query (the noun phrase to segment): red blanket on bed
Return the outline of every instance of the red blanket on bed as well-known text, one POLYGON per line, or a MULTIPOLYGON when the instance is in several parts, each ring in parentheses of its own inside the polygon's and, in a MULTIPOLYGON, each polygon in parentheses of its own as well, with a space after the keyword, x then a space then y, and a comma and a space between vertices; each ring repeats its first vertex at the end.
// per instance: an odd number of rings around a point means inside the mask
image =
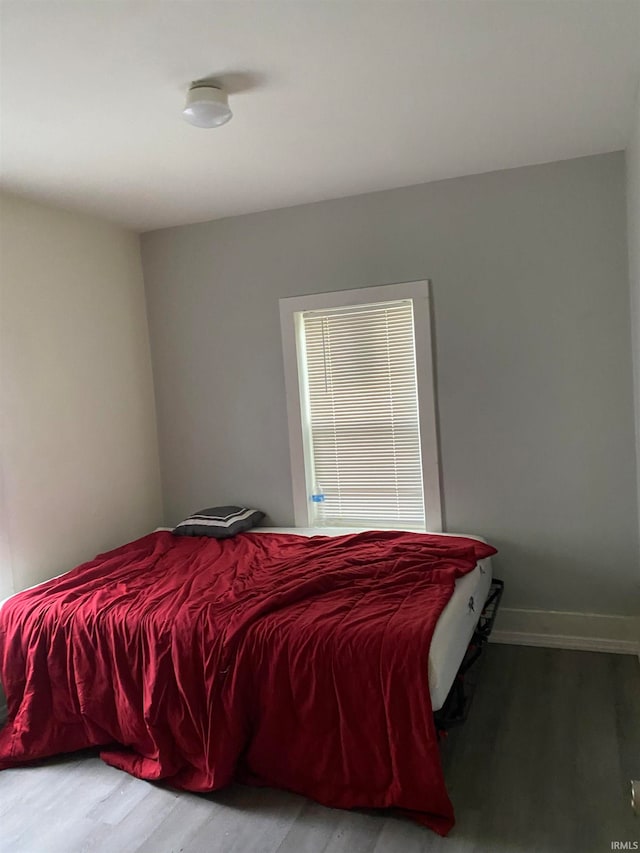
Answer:
POLYGON ((62 577, 12 597, 0 611, 0 677, 8 698, 9 720, 0 733, 0 768, 93 745, 103 746, 102 759, 143 779, 165 779, 175 787, 199 792, 217 789, 235 779, 286 788, 336 807, 397 807, 444 835, 453 824, 453 810, 445 789, 431 707, 428 679, 428 650, 437 619, 453 592, 455 579, 472 570, 478 559, 496 553, 491 547, 469 539, 393 532, 364 533, 333 538, 249 533, 225 540, 179 537, 160 531, 100 556, 62 577))

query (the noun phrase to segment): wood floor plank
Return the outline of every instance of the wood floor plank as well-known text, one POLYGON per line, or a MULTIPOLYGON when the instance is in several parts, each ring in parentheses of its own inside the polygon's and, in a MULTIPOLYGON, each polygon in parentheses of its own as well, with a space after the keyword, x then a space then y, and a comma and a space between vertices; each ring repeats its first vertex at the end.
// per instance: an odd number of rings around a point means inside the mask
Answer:
MULTIPOLYGON (((0 819, 5 811, 11 810, 18 804, 25 806, 37 802, 41 807, 46 801, 58 798, 58 790, 61 794, 67 785, 77 785, 79 777, 79 766, 81 776, 90 766, 89 759, 93 756, 85 751, 77 754, 61 756, 30 766, 10 768, 0 773, 0 819)), ((117 771, 113 771, 113 785, 119 784, 117 771)), ((102 775, 101 780, 107 780, 107 775, 102 775)))
POLYGON ((382 815, 360 814, 356 812, 347 812, 341 816, 337 826, 326 847, 324 853, 372 853, 376 845, 384 824, 382 815))
MULTIPOLYGON (((105 797, 120 784, 119 774, 104 766, 102 762, 94 758, 87 758, 83 761, 75 762, 75 772, 66 772, 60 780, 47 776, 46 782, 41 780, 38 767, 30 768, 34 775, 34 783, 31 795, 23 800, 14 800, 12 807, 3 814, 0 831, 0 851, 24 851, 28 853, 48 853, 59 849, 67 853, 81 849, 85 837, 93 828, 94 822, 87 817, 87 813, 96 802, 105 797)), ((71 770, 66 762, 62 765, 67 770, 71 770)))
POLYGON ((87 818, 110 825, 120 824, 129 813, 135 809, 142 800, 150 796, 153 790, 149 782, 126 775, 117 787, 113 789, 88 812, 87 818))
POLYGON ((397 850, 403 853, 429 853, 435 849, 432 845, 436 837, 431 837, 431 833, 425 832, 425 828, 417 824, 399 817, 386 819, 378 837, 373 853, 388 853, 392 850, 397 850))
POLYGON ((72 850, 76 853, 88 853, 92 848, 86 846, 87 839, 94 829, 94 823, 86 818, 75 814, 70 814, 51 823, 46 823, 36 816, 32 816, 30 824, 26 826, 18 837, 12 836, 10 832, 5 836, 5 826, 0 831, 0 852, 7 853, 18 849, 22 853, 68 853, 72 850))
POLYGON ((299 814, 277 849, 277 853, 324 853, 328 843, 335 831, 338 818, 334 809, 329 809, 311 801, 306 801, 299 814))
MULTIPOLYGON (((305 803, 304 799, 290 793, 267 788, 253 788, 237 785, 207 797, 211 810, 211 817, 194 833, 188 835, 186 849, 191 853, 275 853, 305 803)), ((168 853, 161 845, 156 853, 168 853)))
POLYGON ((621 770, 626 786, 629 779, 640 779, 640 702, 640 661, 635 656, 621 655, 610 656, 613 673, 613 679, 614 701, 616 713, 616 724, 620 746, 620 754, 621 770))
POLYGON ((57 813, 64 802, 71 809, 81 808, 80 803, 92 803, 108 795, 121 781, 117 772, 105 772, 103 763, 90 759, 71 763, 64 762, 59 769, 53 764, 46 768, 39 767, 12 769, 0 773, 3 783, 6 776, 9 785, 3 789, 2 796, 4 811, 2 818, 3 826, 6 820, 14 820, 17 812, 45 815, 57 813), (21 777, 21 784, 14 786, 13 781, 18 773, 26 775, 21 777), (31 781, 28 785, 27 772, 31 781))
POLYGON ((152 818, 152 826, 147 828, 147 835, 140 840, 132 839, 129 849, 138 853, 174 853, 188 849, 189 839, 205 824, 212 819, 212 803, 208 798, 187 792, 172 792, 176 797, 175 805, 163 815, 158 813, 154 814, 152 818))
MULTIPOLYGON (((104 822, 93 818, 94 830, 87 838, 91 853, 113 853, 121 851, 128 853, 135 850, 151 836, 158 825, 168 819, 181 800, 182 794, 168 789, 145 783, 148 789, 146 795, 116 824, 104 822)), ((182 825, 182 837, 186 836, 182 825)), ((108 816, 113 817, 114 812, 110 812, 108 816)))

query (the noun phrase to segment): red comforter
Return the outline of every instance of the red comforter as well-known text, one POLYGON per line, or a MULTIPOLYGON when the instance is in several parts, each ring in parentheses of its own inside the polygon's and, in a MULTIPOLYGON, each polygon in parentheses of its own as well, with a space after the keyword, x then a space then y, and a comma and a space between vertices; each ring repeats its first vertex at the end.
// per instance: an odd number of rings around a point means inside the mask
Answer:
POLYGON ((0 677, 8 698, 9 720, 0 733, 0 768, 98 744, 104 761, 147 780, 165 779, 175 787, 199 792, 217 789, 235 779, 286 788, 336 807, 397 807, 444 835, 453 824, 453 810, 445 789, 431 707, 428 679, 428 649, 438 617, 451 595, 456 578, 472 570, 478 559, 496 553, 491 547, 469 539, 393 532, 355 534, 333 538, 251 533, 224 540, 182 537, 160 531, 96 558, 62 577, 12 597, 0 611, 0 677))

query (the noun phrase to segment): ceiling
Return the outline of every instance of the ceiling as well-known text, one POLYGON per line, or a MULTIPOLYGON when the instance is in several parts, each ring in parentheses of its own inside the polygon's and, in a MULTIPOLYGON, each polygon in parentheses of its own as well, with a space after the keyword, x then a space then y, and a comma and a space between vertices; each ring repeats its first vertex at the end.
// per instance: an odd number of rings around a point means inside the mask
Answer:
POLYGON ((1 6, 1 135, 2 183, 6 189, 113 219, 139 231, 470 174, 621 149, 627 144, 640 69, 639 0, 294 0, 290 2, 193 0, 4 0, 1 6), (179 115, 189 82, 204 77, 215 77, 228 84, 234 119, 222 128, 207 131, 187 125, 179 115))

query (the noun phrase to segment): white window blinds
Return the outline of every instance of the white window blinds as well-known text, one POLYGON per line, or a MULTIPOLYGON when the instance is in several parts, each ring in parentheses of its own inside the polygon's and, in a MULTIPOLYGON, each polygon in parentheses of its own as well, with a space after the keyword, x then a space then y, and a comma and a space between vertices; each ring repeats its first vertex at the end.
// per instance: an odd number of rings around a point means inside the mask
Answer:
POLYGON ((311 490, 310 521, 317 526, 352 526, 425 527, 425 517, 417 390, 413 308, 411 299, 328 310, 302 312, 299 323, 304 413, 307 476, 311 490))

